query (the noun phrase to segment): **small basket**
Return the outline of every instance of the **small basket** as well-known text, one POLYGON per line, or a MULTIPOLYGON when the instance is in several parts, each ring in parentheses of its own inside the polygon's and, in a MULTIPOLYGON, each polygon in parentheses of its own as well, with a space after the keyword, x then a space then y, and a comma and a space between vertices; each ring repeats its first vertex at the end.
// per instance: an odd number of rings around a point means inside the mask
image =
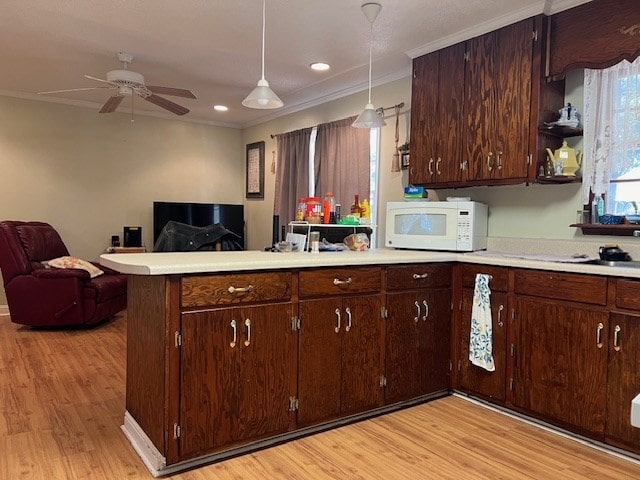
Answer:
POLYGON ((599 223, 607 225, 611 225, 622 224, 624 220, 624 216, 608 214, 604 214, 606 215, 601 215, 599 218, 599 223))

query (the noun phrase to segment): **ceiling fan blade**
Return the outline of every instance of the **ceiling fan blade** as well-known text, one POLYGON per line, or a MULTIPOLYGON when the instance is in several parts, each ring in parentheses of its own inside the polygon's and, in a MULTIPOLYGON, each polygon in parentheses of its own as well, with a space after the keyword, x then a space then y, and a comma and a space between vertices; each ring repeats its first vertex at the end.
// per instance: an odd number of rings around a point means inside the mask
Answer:
POLYGON ((119 85, 117 83, 102 79, 98 78, 88 75, 84 75, 85 78, 93 80, 104 83, 106 83, 115 87, 118 87, 119 85))
POLYGON ((186 108, 171 101, 157 95, 153 94, 142 98, 163 108, 177 115, 183 115, 189 112, 189 109, 186 108))
POLYGON ((194 99, 198 98, 190 90, 170 87, 160 86, 153 86, 145 85, 147 89, 153 93, 157 94, 161 94, 194 99))
POLYGON ((101 86, 99 87, 93 87, 81 88, 67 89, 51 91, 37 92, 38 95, 45 94, 63 93, 67 92, 84 91, 99 89, 111 89, 116 87, 111 87, 101 86))
POLYGON ((124 98, 124 96, 118 95, 114 95, 109 98, 104 104, 99 112, 100 113, 111 113, 115 111, 120 104, 124 98))

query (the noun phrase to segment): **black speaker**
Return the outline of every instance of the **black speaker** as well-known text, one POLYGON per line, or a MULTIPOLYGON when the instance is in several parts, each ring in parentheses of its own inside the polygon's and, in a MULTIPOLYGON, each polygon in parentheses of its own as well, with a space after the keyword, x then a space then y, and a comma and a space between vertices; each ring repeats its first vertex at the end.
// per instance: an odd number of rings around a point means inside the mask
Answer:
POLYGON ((123 247, 142 247, 142 227, 138 226, 124 226, 123 243, 123 247))

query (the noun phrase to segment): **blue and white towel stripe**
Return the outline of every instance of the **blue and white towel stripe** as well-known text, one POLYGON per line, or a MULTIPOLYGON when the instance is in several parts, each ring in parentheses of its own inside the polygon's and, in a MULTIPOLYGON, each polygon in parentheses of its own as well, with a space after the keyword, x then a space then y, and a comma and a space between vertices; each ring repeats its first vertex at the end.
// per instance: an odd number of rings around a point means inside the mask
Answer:
POLYGON ((469 347, 469 359, 471 363, 488 371, 495 371, 495 367, 492 352, 492 317, 490 299, 491 292, 489 286, 490 275, 480 273, 476 275, 471 318, 471 323, 469 347))

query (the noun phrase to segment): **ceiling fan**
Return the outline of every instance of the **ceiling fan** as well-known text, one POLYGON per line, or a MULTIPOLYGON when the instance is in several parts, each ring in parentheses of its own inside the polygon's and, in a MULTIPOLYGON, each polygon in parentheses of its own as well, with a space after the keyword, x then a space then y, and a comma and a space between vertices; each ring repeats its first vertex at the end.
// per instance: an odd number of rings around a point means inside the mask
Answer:
POLYGON ((123 69, 107 71, 106 80, 84 74, 85 78, 104 83, 109 86, 90 87, 41 92, 37 94, 49 94, 100 89, 113 89, 118 90, 103 105, 98 113, 110 113, 115 111, 125 97, 131 96, 133 105, 133 98, 137 96, 177 115, 184 115, 190 110, 159 95, 160 94, 193 99, 198 98, 189 90, 170 87, 145 85, 143 75, 127 69, 128 64, 132 62, 133 58, 131 54, 121 52, 116 56, 123 64, 123 69))

